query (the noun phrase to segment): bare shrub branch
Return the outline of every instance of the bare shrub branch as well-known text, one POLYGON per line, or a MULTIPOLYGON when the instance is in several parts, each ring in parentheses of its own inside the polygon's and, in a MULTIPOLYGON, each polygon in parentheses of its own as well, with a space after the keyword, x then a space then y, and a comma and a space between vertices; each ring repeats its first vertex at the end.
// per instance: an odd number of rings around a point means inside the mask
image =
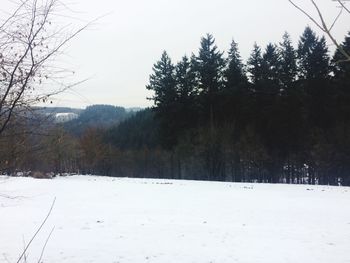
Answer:
POLYGON ((41 263, 42 261, 43 256, 47 245, 51 237, 53 232, 54 232, 55 228, 56 227, 53 227, 48 236, 46 240, 42 249, 41 254, 38 260, 38 263, 41 263))
MULTIPOLYGON (((32 237, 29 242, 24 249, 24 250, 20 256, 17 261, 17 263, 21 263, 19 262, 25 257, 26 253, 34 240, 42 229, 45 224, 50 216, 54 207, 56 200, 56 198, 55 198, 52 204, 48 213, 44 219, 41 224, 32 237)), ((47 243, 52 233, 52 230, 45 244, 43 249, 45 249, 47 243)), ((42 253, 43 255, 43 252, 42 253)))

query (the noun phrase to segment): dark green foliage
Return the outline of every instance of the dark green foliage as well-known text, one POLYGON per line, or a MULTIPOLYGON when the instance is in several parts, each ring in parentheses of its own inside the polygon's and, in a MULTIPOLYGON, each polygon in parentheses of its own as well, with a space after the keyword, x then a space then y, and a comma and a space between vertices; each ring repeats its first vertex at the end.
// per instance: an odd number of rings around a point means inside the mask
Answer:
POLYGON ((299 42, 298 54, 299 60, 299 70, 301 79, 300 83, 305 91, 305 102, 307 105, 309 117, 308 118, 311 123, 317 127, 325 129, 330 126, 333 119, 332 113, 333 91, 330 84, 330 74, 331 68, 329 63, 330 59, 328 55, 328 51, 324 37, 319 38, 308 26, 304 32, 299 42))
POLYGON ((176 87, 179 99, 185 101, 192 101, 198 93, 197 87, 196 74, 196 73, 190 60, 187 56, 184 56, 180 62, 176 65, 175 80, 176 78, 176 87))
POLYGON ((283 40, 280 44, 279 55, 280 53, 280 81, 283 88, 285 90, 292 87, 293 83, 296 79, 298 71, 297 66, 297 54, 292 44, 292 42, 288 33, 286 32, 283 36, 283 40))
POLYGON ((226 63, 225 59, 223 57, 223 53, 219 51, 215 44, 215 40, 213 36, 207 33, 206 37, 201 38, 200 48, 198 54, 196 58, 194 67, 197 73, 198 79, 199 101, 201 116, 201 123, 207 123, 212 126, 216 123, 218 118, 217 114, 219 110, 219 101, 218 97, 219 93, 224 87, 224 73, 223 73, 226 63))
POLYGON ((154 112, 150 109, 146 109, 136 113, 135 115, 121 123, 120 125, 114 127, 107 130, 104 141, 111 143, 116 147, 123 150, 130 149, 137 150, 146 147, 150 149, 153 149, 159 146, 158 141, 159 124, 155 117, 154 112))
POLYGON ((230 48, 228 52, 227 68, 224 72, 225 80, 225 85, 227 89, 234 89, 243 84, 247 84, 247 78, 245 72, 244 66, 238 49, 238 44, 233 40, 231 44, 230 48))
POLYGON ((219 51, 215 44, 215 40, 213 36, 207 33, 206 37, 201 38, 201 45, 198 56, 196 57, 196 61, 195 68, 198 73, 198 83, 200 94, 211 96, 221 90, 223 86, 223 70, 225 66, 225 61, 223 57, 223 53, 219 51))
POLYGON ((176 128, 179 132, 178 136, 184 135, 182 131, 186 131, 194 127, 197 127, 197 124, 194 120, 198 119, 198 107, 199 107, 197 99, 198 93, 198 88, 196 74, 194 67, 194 62, 192 57, 191 61, 188 57, 184 56, 180 62, 176 66, 176 72, 175 74, 177 95, 176 105, 176 112, 173 113, 173 116, 168 116, 177 124, 176 128))
POLYGON ((280 91, 280 71, 281 73, 280 66, 280 59, 278 51, 276 45, 269 43, 271 44, 268 44, 263 55, 262 64, 262 81, 261 85, 263 86, 263 90, 262 91, 270 94, 271 95, 277 95, 280 91))
MULTIPOLYGON (((170 149, 176 144, 177 138, 176 127, 177 123, 173 118, 176 114, 178 109, 177 106, 177 102, 179 95, 176 84, 175 73, 175 67, 173 64, 166 51, 164 51, 161 58, 158 62, 154 64, 153 69, 153 73, 150 77, 149 85, 146 86, 146 88, 153 91, 154 95, 153 99, 155 107, 154 109, 157 117, 161 126, 161 130, 159 134, 163 147, 170 149)), ((182 92, 186 92, 184 89, 182 92)))
POLYGON ((324 37, 321 38, 317 37, 316 33, 308 26, 303 33, 300 39, 298 48, 299 70, 299 76, 304 79, 308 80, 321 79, 328 78, 330 72, 328 52, 325 39, 324 37))
POLYGON ((247 105, 247 96, 249 91, 248 80, 246 74, 246 70, 241 58, 238 48, 238 44, 234 41, 232 41, 228 54, 227 65, 226 69, 224 71, 224 75, 225 79, 224 86, 225 88, 220 92, 219 96, 220 104, 218 117, 221 124, 224 124, 228 122, 235 121, 237 126, 244 120, 240 117, 247 117, 244 111, 246 110, 249 105, 247 105))
POLYGON ((161 58, 158 62, 154 64, 153 69, 153 73, 150 77, 150 83, 145 87, 149 90, 154 91, 154 97, 152 98, 156 107, 160 108, 165 107, 165 108, 172 104, 175 100, 177 96, 175 78, 175 68, 171 60, 166 51, 164 51, 161 58))
POLYGON ((261 52, 261 49, 255 42, 253 50, 249 58, 247 63, 248 67, 249 76, 250 80, 253 84, 258 84, 262 79, 263 74, 263 70, 262 63, 263 65, 263 60, 261 52))

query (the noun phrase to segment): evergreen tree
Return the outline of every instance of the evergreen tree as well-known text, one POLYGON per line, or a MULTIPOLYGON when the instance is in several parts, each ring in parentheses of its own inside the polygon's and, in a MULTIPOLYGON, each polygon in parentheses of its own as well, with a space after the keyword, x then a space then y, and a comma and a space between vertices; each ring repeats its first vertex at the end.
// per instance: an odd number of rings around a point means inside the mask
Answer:
POLYGON ((154 91, 154 95, 152 99, 153 99, 154 103, 157 108, 165 108, 174 102, 177 96, 176 88, 175 75, 174 77, 175 72, 175 68, 171 60, 166 51, 164 51, 161 58, 158 62, 154 64, 153 69, 153 73, 154 74, 150 75, 149 85, 146 86, 147 89, 154 91))
POLYGON ((176 73, 175 74, 177 94, 178 98, 177 100, 178 116, 174 116, 176 118, 182 133, 183 134, 190 128, 198 124, 193 120, 197 119, 197 114, 198 110, 196 98, 198 94, 197 86, 196 73, 193 67, 193 61, 186 56, 184 56, 180 62, 179 61, 175 68, 176 73))
POLYGON ((299 77, 305 79, 309 79, 312 75, 313 71, 312 68, 313 52, 317 44, 317 38, 316 34, 310 27, 306 27, 301 37, 300 38, 298 45, 298 61, 299 77))
POLYGON ((280 71, 280 60, 276 45, 269 43, 271 44, 268 44, 263 55, 262 62, 262 78, 264 87, 264 91, 271 94, 277 94, 279 93, 280 71))
POLYGON ((248 81, 245 70, 245 67, 242 61, 238 48, 238 44, 233 40, 232 40, 229 51, 228 50, 227 66, 224 72, 225 82, 225 88, 220 94, 220 99, 221 104, 219 108, 220 110, 219 118, 221 123, 225 124, 230 123, 236 123, 236 133, 239 129, 238 127, 243 119, 243 118, 247 118, 243 105, 248 106, 246 102, 246 98, 248 94, 248 81))
POLYGON ((286 32, 283 36, 283 40, 280 44, 279 50, 280 58, 280 81, 282 85, 284 90, 285 90, 291 87, 297 76, 297 54, 292 44, 292 42, 290 38, 290 35, 286 32))
POLYGON ((298 74, 297 59, 297 52, 294 48, 289 34, 286 32, 283 36, 283 41, 279 44, 280 64, 280 80, 281 88, 284 92, 281 98, 278 112, 279 134, 281 142, 281 149, 286 160, 286 172, 287 182, 292 181, 293 167, 293 157, 303 150, 305 139, 305 124, 303 112, 303 108, 301 107, 304 96, 303 92, 296 84, 298 74))
POLYGON ((162 143, 165 148, 170 149, 176 144, 178 132, 176 120, 172 117, 177 114, 177 98, 178 96, 176 87, 175 72, 175 68, 168 54, 164 51, 162 55, 160 60, 154 65, 153 69, 153 73, 150 77, 149 85, 146 86, 147 89, 154 91, 153 102, 154 100, 155 107, 154 109, 159 120, 160 124, 160 134, 162 143))
POLYGON ((196 60, 196 70, 198 71, 199 79, 199 84, 200 92, 209 96, 218 92, 222 88, 223 84, 223 70, 225 66, 225 61, 223 57, 223 53, 219 51, 215 43, 215 39, 211 34, 207 34, 206 37, 201 38, 201 46, 199 50, 199 54, 196 60))
POLYGON ((223 57, 223 53, 219 51, 215 44, 215 40, 213 36, 207 33, 206 37, 201 38, 201 45, 198 56, 196 58, 195 68, 197 72, 198 76, 199 94, 201 97, 204 116, 203 117, 204 121, 210 120, 210 124, 214 126, 215 113, 217 110, 217 97, 219 92, 223 87, 223 70, 225 66, 225 60, 223 57))
POLYGON ((315 71, 314 75, 316 78, 323 79, 329 79, 330 77, 330 58, 328 53, 329 53, 327 46, 326 40, 324 36, 322 36, 317 43, 316 47, 314 51, 315 63, 314 71, 315 71))
POLYGON ((324 37, 318 38, 315 33, 308 27, 307 27, 301 37, 299 43, 298 51, 299 63, 299 68, 301 80, 299 84, 302 85, 307 97, 305 102, 307 103, 306 108, 308 110, 309 120, 313 125, 325 127, 329 126, 332 119, 330 114, 332 98, 330 85, 329 81, 330 77, 329 73, 330 69, 328 51, 324 37))
MULTIPOLYGON (((350 90, 349 86, 350 80, 350 61, 344 61, 345 57, 338 49, 334 55, 332 62, 333 63, 334 81, 334 86, 336 94, 335 99, 336 103, 336 110, 337 128, 334 137, 334 152, 335 160, 332 161, 336 168, 334 172, 338 174, 346 185, 350 185, 350 117, 350 90)), ((342 44, 342 48, 348 53, 350 52, 350 31, 342 44)))
POLYGON ((325 38, 323 36, 320 40, 316 35, 316 34, 310 27, 306 27, 300 39, 298 47, 299 71, 300 78, 309 80, 316 79, 324 79, 328 77, 329 73, 329 60, 328 51, 325 38))
POLYGON ((225 72, 226 85, 225 85, 227 89, 233 89, 244 83, 246 83, 247 79, 245 73, 244 64, 243 66, 242 60, 238 49, 238 45, 233 39, 230 48, 228 52, 228 60, 227 64, 228 64, 227 68, 225 72))
POLYGON ((178 95, 180 99, 180 100, 184 101, 189 100, 193 100, 197 94, 198 93, 197 89, 196 72, 194 71, 192 63, 190 59, 186 56, 184 56, 181 61, 177 64, 175 69, 176 73, 175 78, 176 78, 177 90, 178 95))
POLYGON ((254 84, 258 84, 262 79, 263 72, 262 65, 263 60, 261 52, 261 48, 255 43, 253 49, 253 50, 247 62, 250 81, 254 84))
POLYGON ((201 107, 200 111, 201 113, 201 125, 205 127, 204 129, 210 132, 203 132, 209 136, 204 136, 204 141, 202 142, 205 148, 204 161, 210 169, 208 169, 208 178, 215 180, 221 178, 220 174, 222 159, 219 159, 221 146, 216 132, 220 118, 220 111, 221 105, 220 98, 220 94, 224 87, 224 70, 226 65, 226 61, 223 57, 223 52, 220 52, 215 44, 215 40, 213 36, 209 34, 201 39, 201 44, 198 55, 196 59, 195 67, 198 75, 199 99, 201 107), (214 151, 209 149, 217 149, 214 151))
MULTIPOLYGON (((332 61, 333 65, 334 73, 336 79, 349 80, 350 80, 350 65, 349 61, 343 61, 346 59, 342 53, 338 50, 336 50, 332 61)), ((342 48, 348 53, 350 52, 350 31, 342 44, 342 48)))

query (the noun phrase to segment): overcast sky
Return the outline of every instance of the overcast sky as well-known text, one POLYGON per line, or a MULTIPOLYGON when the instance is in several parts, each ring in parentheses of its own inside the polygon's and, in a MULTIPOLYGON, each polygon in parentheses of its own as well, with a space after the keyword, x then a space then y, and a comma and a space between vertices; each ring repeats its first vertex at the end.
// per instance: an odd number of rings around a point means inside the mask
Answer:
MULTIPOLYGON (((220 49, 227 50, 232 39, 238 42, 242 56, 245 60, 249 55, 255 41, 262 46, 270 42, 279 42, 285 30, 290 33, 295 44, 306 25, 310 24, 315 29, 314 25, 286 0, 244 0, 240 1, 232 0, 116 0, 64 0, 73 11, 67 15, 87 21, 106 14, 98 23, 78 36, 65 51, 65 58, 69 63, 69 67, 76 71, 76 75, 81 79, 90 78, 88 81, 75 88, 75 92, 66 93, 53 102, 58 106, 84 107, 89 104, 109 104, 130 107, 144 107, 152 104, 145 98, 151 95, 145 88, 154 63, 159 59, 163 50, 167 50, 174 62, 178 61, 184 54, 197 53, 201 37, 207 33, 213 34, 220 49)), ((329 22, 335 17, 338 10, 332 0, 318 0, 320 6, 329 22)), ((338 39, 342 39, 349 28, 350 16, 344 15, 334 31, 338 39)), ((300 4, 308 10, 312 10, 308 0, 298 0, 300 4)))

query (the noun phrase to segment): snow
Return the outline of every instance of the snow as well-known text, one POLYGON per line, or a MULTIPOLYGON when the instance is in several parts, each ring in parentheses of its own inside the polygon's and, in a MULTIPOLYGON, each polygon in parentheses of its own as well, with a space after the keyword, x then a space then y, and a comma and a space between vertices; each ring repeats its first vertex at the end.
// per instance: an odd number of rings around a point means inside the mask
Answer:
POLYGON ((325 263, 350 262, 350 188, 340 187, 293 185, 242 184, 207 182, 110 178, 106 177, 74 176, 47 180, 0 177, 0 263, 16 262, 24 247, 45 217, 55 197, 56 203, 52 213, 38 237, 33 243, 27 257, 27 263, 37 262, 46 239, 54 226, 55 229, 44 252, 43 262, 57 263, 62 262, 76 263, 85 262, 107 263, 122 262, 153 262, 164 263, 215 262, 224 263, 241 262, 282 263, 286 262, 325 263))
POLYGON ((72 120, 76 119, 80 116, 79 115, 75 113, 70 113, 70 112, 68 113, 56 113, 55 116, 55 120, 57 123, 61 123, 68 122, 72 120))

